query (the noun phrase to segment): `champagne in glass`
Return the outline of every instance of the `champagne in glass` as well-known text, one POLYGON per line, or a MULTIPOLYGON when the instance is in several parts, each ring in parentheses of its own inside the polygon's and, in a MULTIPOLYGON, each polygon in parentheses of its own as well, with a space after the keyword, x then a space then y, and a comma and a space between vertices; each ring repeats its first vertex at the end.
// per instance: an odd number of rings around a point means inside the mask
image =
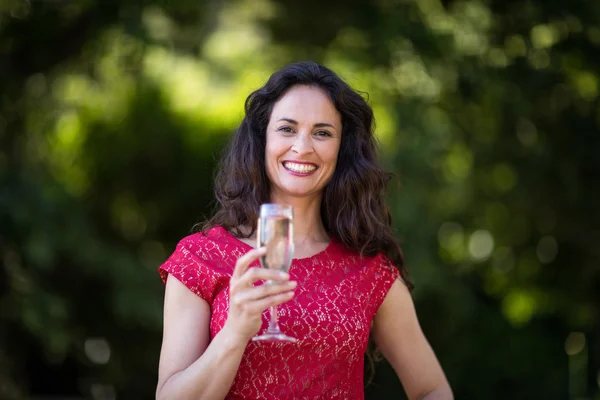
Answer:
MULTIPOLYGON (((260 247, 266 247, 267 253, 259 259, 263 268, 273 269, 286 272, 289 270, 292 260, 294 247, 293 236, 293 214, 291 206, 276 204, 262 204, 260 211, 260 217, 257 232, 257 245, 260 247)), ((294 342, 298 339, 283 334, 278 326, 276 306, 270 307, 270 322, 267 331, 263 334, 252 339, 256 341, 285 341, 294 342)), ((268 280, 265 284, 276 284, 268 280)))

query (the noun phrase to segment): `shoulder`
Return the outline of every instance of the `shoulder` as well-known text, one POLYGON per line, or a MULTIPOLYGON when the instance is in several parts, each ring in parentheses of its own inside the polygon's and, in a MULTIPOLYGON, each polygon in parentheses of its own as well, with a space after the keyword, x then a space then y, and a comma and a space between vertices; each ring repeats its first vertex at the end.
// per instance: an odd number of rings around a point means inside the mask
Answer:
POLYGON ((380 251, 370 255, 361 255, 360 250, 347 247, 340 240, 335 239, 331 241, 335 244, 335 251, 338 256, 345 259, 356 259, 357 263, 365 266, 386 268, 387 269, 393 269, 397 270, 397 268, 393 262, 384 252, 380 251))
POLYGON ((231 274, 235 263, 234 255, 237 250, 236 244, 223 228, 216 227, 205 231, 189 235, 180 240, 171 256, 159 267, 159 272, 163 282, 167 283, 167 276, 172 275, 190 290, 210 303, 214 300, 214 296, 226 285, 231 274))
POLYGON ((214 266, 228 266, 247 251, 241 242, 220 226, 216 226, 207 230, 191 234, 181 239, 177 244, 167 263, 183 264, 196 264, 199 262, 209 263, 214 266))
POLYGON ((400 277, 400 270, 388 255, 381 251, 377 252, 373 255, 361 255, 359 250, 350 248, 345 246, 340 241, 336 241, 334 248, 332 252, 338 260, 343 261, 348 265, 354 265, 366 274, 374 279, 394 280, 400 277))
POLYGON ((399 277, 400 273, 399 269, 395 266, 391 259, 384 253, 381 252, 370 258, 366 264, 366 266, 371 272, 375 280, 390 283, 394 281, 399 277))
POLYGON ((215 226, 204 231, 192 234, 181 239, 176 248, 175 253, 210 262, 218 266, 230 266, 234 264, 237 259, 247 253, 251 247, 236 237, 224 228, 220 226, 215 226))

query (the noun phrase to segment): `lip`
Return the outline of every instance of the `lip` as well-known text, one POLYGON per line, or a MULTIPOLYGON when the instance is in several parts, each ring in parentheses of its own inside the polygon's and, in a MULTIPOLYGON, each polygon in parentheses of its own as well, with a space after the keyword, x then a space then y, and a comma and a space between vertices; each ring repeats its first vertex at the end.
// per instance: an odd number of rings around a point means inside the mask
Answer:
POLYGON ((281 164, 284 169, 289 173, 296 176, 304 177, 309 176, 315 173, 319 168, 317 164, 310 162, 295 160, 283 160, 281 164), (290 162, 292 163, 306 165, 310 165, 315 167, 315 169, 309 172, 302 173, 300 172, 293 171, 285 167, 285 162, 290 162))

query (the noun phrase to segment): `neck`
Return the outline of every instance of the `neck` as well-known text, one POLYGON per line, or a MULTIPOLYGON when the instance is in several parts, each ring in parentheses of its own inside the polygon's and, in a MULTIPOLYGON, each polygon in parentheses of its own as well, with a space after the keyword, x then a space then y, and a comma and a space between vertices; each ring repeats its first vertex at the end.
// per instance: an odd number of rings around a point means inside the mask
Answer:
POLYGON ((296 243, 315 242, 329 242, 329 237, 324 226, 320 213, 322 197, 321 195, 310 198, 282 197, 272 194, 271 201, 275 203, 282 203, 292 205, 294 214, 294 235, 296 243))

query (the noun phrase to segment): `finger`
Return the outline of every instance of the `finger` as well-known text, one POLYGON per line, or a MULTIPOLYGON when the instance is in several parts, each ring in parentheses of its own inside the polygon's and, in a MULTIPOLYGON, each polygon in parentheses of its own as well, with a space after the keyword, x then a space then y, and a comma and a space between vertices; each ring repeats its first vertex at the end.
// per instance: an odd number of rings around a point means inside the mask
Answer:
POLYGON ((260 257, 266 254, 266 248, 262 247, 262 248, 253 249, 248 252, 239 258, 236 263, 233 274, 232 273, 232 278, 238 278, 244 274, 248 269, 251 263, 260 257))
POLYGON ((289 291, 276 295, 270 296, 263 299, 248 303, 247 308, 250 312, 262 313, 265 310, 272 306, 277 306, 286 302, 292 299, 294 295, 294 291, 289 291))
POLYGON ((282 271, 270 270, 262 268, 250 268, 241 277, 230 280, 230 293, 233 297, 237 293, 247 290, 248 288, 261 287, 264 285, 257 285, 257 282, 264 281, 270 281, 275 285, 284 282, 289 281, 290 277, 289 274, 282 271))
POLYGON ((237 303, 250 302, 264 299, 270 296, 278 295, 295 289, 298 283, 294 281, 288 281, 283 283, 261 285, 256 287, 252 287, 238 292, 234 295, 237 303))
POLYGON ((244 274, 238 279, 241 285, 249 286, 254 284, 256 282, 262 280, 284 281, 288 281, 290 277, 288 273, 282 271, 272 270, 264 268, 251 268, 244 274))

